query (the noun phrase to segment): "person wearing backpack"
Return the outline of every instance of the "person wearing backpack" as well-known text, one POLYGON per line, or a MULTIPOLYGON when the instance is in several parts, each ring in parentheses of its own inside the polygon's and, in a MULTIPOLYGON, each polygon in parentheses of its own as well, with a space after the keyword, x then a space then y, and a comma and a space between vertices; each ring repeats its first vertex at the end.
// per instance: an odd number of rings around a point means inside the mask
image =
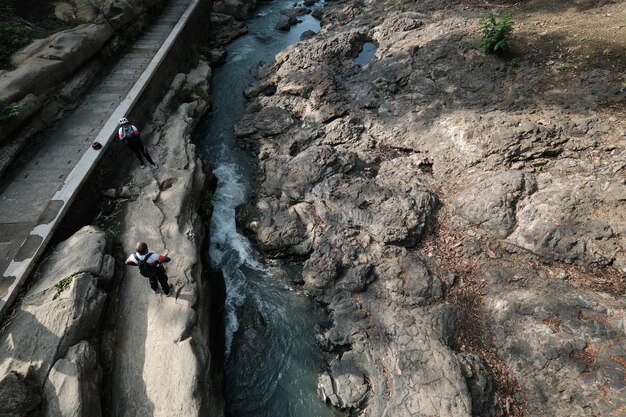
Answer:
POLYGON ((141 139, 139 129, 134 125, 130 124, 127 118, 123 117, 119 121, 120 126, 118 132, 119 140, 127 145, 129 149, 133 152, 139 161, 142 169, 145 167, 142 155, 145 156, 146 160, 149 162, 154 170, 157 166, 152 159, 141 139))
POLYGON ((144 242, 137 242, 136 247, 136 253, 130 255, 126 260, 126 264, 132 266, 138 266, 140 274, 149 279, 150 286, 155 294, 159 293, 158 283, 160 285, 163 292, 167 297, 175 292, 173 290, 173 285, 168 283, 168 277, 162 264, 172 261, 168 256, 161 255, 154 253, 148 251, 148 245, 144 242))

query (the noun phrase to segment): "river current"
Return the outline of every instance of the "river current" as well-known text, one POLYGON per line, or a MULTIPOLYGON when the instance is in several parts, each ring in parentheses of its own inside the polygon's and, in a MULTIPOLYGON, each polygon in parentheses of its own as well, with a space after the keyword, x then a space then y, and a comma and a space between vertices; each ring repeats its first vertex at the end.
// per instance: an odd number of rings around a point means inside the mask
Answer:
POLYGON ((246 237, 239 233, 236 226, 236 207, 248 201, 254 177, 253 156, 238 148, 233 132, 233 126, 244 114, 245 101, 242 91, 254 81, 248 70, 259 61, 271 62, 277 52, 298 41, 302 33, 307 30, 319 31, 320 24, 308 14, 299 18, 303 21, 292 27, 288 33, 279 31, 274 28, 281 16, 280 11, 292 7, 293 0, 277 0, 260 6, 255 17, 247 22, 249 33, 228 45, 228 62, 214 71, 211 90, 214 108, 201 123, 195 138, 201 157, 211 162, 219 182, 213 201, 214 209, 211 224, 210 257, 214 267, 223 271, 226 290, 224 313, 226 334, 225 353, 225 395, 227 415, 241 417, 321 417, 337 415, 316 395, 317 375, 323 365, 321 353, 314 340, 314 326, 323 320, 323 316, 307 298, 285 280, 278 277, 278 273, 266 264, 246 237), (241 326, 236 313, 244 304, 254 312, 254 321, 258 326, 241 326), (246 333, 246 339, 256 342, 242 346, 232 342, 237 331, 246 333))

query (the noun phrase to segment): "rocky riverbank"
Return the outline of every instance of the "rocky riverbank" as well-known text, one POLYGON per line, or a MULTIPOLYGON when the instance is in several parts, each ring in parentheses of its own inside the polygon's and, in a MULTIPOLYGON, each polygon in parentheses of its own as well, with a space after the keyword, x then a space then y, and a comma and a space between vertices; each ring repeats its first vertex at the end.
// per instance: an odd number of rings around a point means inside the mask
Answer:
POLYGON ((622 74, 611 68, 582 68, 575 77, 558 77, 541 62, 521 61, 515 66, 471 48, 477 24, 486 11, 453 1, 397 4, 369 1, 328 1, 321 33, 278 54, 274 63, 257 66, 259 83, 245 92, 250 99, 247 114, 234 129, 237 136, 258 150, 259 186, 245 223, 266 255, 302 265, 302 285, 331 312, 332 325, 316 337, 323 348, 336 355, 320 378, 321 393, 332 405, 370 416, 618 415, 624 411, 626 349, 624 343, 626 222, 624 218, 626 150, 625 125, 618 106, 625 94, 619 90, 622 74), (362 66, 354 61, 366 41, 377 46, 375 60, 362 66))

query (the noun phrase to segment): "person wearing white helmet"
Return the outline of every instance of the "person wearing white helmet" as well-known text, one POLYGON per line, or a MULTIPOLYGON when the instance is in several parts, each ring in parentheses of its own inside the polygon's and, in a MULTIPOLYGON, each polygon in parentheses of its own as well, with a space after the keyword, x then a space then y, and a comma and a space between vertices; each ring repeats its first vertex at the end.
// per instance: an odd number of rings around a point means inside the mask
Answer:
POLYGON ((153 161, 141 139, 139 131, 137 127, 129 123, 128 119, 124 117, 118 120, 120 126, 118 132, 119 140, 127 145, 130 150, 135 154, 140 163, 141 168, 145 168, 143 157, 148 161, 155 170, 158 166, 153 161))

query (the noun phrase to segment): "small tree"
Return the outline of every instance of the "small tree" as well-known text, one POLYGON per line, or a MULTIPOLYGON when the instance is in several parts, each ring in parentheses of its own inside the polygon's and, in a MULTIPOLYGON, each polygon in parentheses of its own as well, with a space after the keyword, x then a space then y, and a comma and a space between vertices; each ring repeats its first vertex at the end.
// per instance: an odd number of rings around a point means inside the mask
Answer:
POLYGON ((501 54, 505 52, 508 48, 509 42, 513 29, 511 18, 512 14, 509 12, 503 13, 498 20, 497 17, 492 11, 489 14, 481 19, 479 23, 482 35, 479 46, 482 51, 486 53, 501 54))

